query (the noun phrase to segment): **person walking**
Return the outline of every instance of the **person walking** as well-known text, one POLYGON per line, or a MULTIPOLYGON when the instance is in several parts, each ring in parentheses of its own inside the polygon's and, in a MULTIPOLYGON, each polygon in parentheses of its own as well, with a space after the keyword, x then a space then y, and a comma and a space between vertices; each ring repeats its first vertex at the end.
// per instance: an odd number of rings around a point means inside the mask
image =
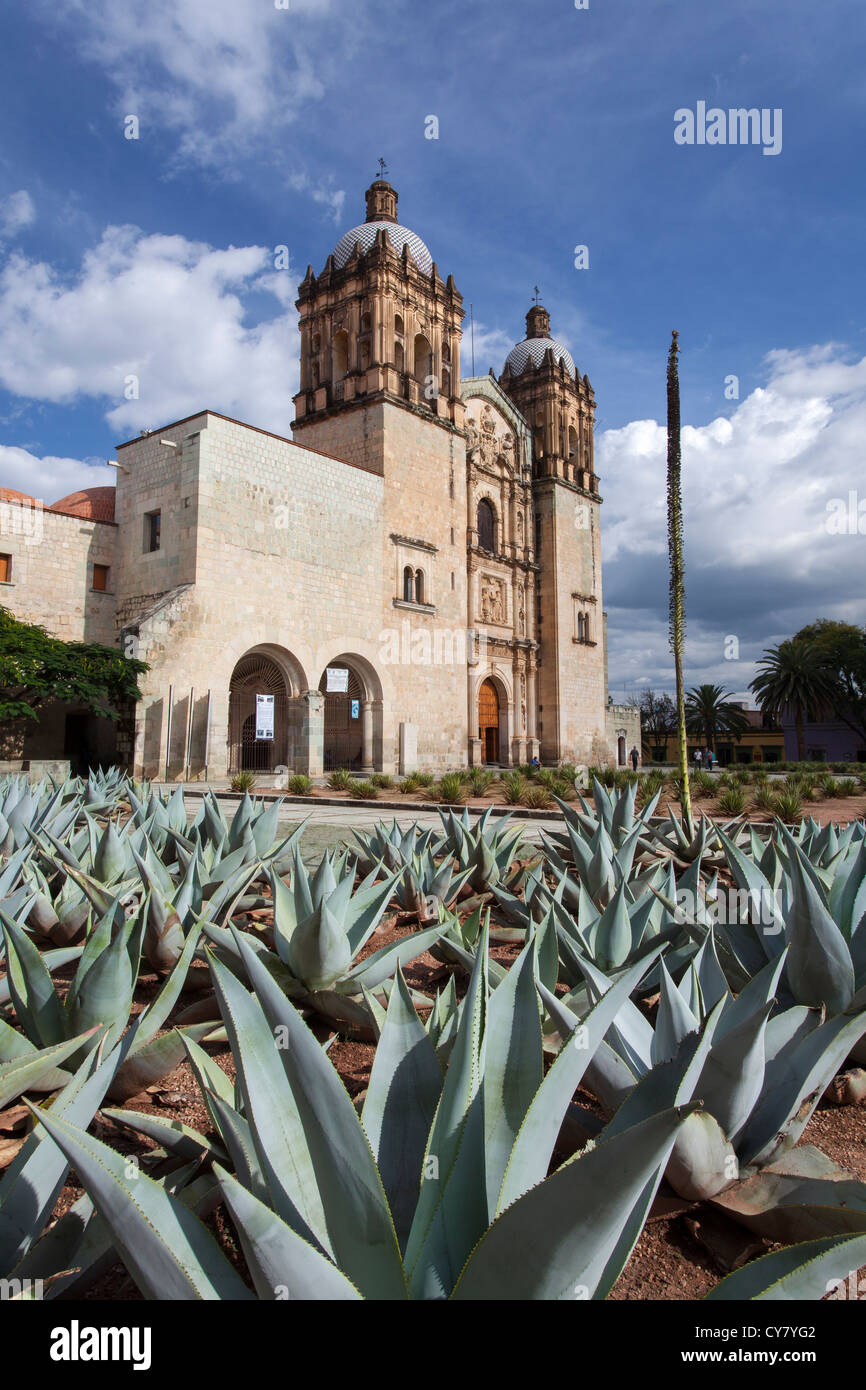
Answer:
POLYGON ((709 772, 713 772, 714 755, 712 749, 708 747, 706 754, 707 768, 709 772))
POLYGON ((695 770, 700 772, 702 761, 702 751, 699 749, 695 749, 694 756, 695 770))
POLYGON ((633 746, 630 755, 633 771, 636 773, 638 769, 639 759, 639 752, 637 747, 633 746))

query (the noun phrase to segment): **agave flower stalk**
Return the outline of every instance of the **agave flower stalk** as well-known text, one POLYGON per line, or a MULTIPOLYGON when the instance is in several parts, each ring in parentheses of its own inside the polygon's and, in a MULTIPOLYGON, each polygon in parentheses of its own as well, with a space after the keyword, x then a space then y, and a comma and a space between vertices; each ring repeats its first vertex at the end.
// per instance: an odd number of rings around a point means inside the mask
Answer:
POLYGON ((683 569, 683 516, 682 511, 680 402, 677 358, 679 352, 678 333, 674 330, 669 352, 667 374, 667 430, 668 434, 667 471, 668 539, 670 575, 670 643, 675 669, 679 779, 683 820, 689 837, 692 831, 683 671, 682 667, 685 623, 683 569))

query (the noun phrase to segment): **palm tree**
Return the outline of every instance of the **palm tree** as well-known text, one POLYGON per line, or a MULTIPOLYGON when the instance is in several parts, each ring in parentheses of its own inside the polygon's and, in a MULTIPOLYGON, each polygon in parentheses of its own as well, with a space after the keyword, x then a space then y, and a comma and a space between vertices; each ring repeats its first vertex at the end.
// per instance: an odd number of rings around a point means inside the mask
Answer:
POLYGON ((670 647, 674 657, 676 687, 677 733, 679 761, 679 782, 683 820, 687 833, 691 836, 692 828, 682 661, 685 629, 683 571, 683 518, 682 514, 680 404, 677 359, 678 351, 678 332, 673 330, 667 369, 667 494, 668 540, 670 573, 669 590, 670 647))
POLYGON ((774 648, 765 649, 764 658, 757 664, 763 668, 751 683, 750 687, 764 712, 779 718, 786 712, 793 716, 796 731, 798 760, 803 761, 805 757, 804 725, 810 712, 818 713, 831 703, 834 683, 832 674, 827 669, 824 655, 816 643, 800 639, 785 640, 774 648))
POLYGON ((737 741, 750 728, 748 719, 740 707, 729 700, 730 692, 719 685, 704 684, 689 690, 686 699, 686 721, 689 732, 703 734, 706 746, 715 753, 716 734, 725 734, 737 741))

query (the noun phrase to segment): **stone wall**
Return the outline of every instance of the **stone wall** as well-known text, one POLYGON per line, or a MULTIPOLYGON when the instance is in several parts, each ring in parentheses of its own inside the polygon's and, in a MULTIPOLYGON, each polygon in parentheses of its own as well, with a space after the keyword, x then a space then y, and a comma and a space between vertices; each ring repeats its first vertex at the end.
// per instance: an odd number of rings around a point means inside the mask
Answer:
POLYGON ((464 435, 449 425, 437 422, 428 411, 405 408, 388 401, 378 401, 360 411, 355 409, 306 423, 298 435, 304 444, 356 463, 359 469, 381 469, 381 526, 378 557, 369 556, 376 570, 379 607, 375 626, 354 629, 374 636, 368 656, 382 686, 382 767, 393 772, 399 761, 399 727, 402 721, 418 726, 417 767, 437 770, 466 764, 468 742, 467 675, 466 460, 464 435), (408 565, 424 575, 424 602, 408 604, 403 600, 402 575, 408 565))
POLYGON ((576 487, 555 478, 537 479, 533 488, 541 572, 539 579, 539 618, 540 662, 538 676, 539 735, 542 761, 601 765, 611 761, 605 719, 606 670, 601 590, 600 503, 576 487))
POLYGON ((608 705, 606 711, 606 726, 608 742, 614 759, 619 766, 631 766, 630 757, 633 748, 637 748, 641 761, 643 757, 640 711, 632 706, 620 705, 608 705))
POLYGON ((39 624, 53 635, 66 641, 86 641, 115 646, 116 527, 112 523, 91 521, 41 508, 20 508, 15 504, 0 503, 0 553, 11 555, 11 580, 0 584, 0 603, 21 621, 39 624), (92 588, 94 564, 109 566, 108 592, 97 591, 92 588))

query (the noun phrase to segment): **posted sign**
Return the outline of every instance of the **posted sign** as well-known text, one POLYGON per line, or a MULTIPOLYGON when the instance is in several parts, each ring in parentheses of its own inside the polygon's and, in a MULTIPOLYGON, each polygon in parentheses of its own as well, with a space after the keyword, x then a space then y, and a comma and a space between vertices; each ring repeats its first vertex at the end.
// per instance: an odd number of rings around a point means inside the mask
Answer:
POLYGON ((348 693, 348 684, 349 672, 347 668, 335 668, 327 667, 326 672, 327 677, 326 684, 326 689, 327 693, 348 693))
POLYGON ((270 694, 256 694, 256 739, 273 741, 274 737, 274 696, 270 694))

